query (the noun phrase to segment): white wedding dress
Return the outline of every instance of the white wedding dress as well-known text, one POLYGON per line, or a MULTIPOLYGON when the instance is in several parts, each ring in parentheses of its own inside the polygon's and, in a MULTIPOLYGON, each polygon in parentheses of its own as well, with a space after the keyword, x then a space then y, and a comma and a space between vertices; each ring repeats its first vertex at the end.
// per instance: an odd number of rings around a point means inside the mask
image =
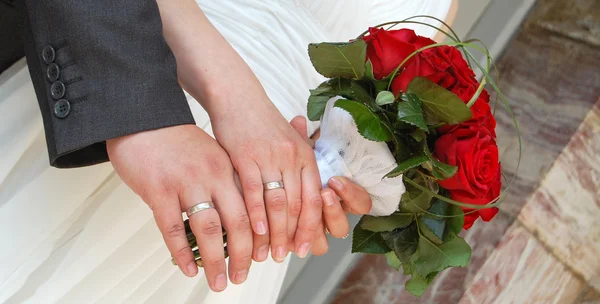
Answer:
MULTIPOLYGON (((109 164, 61 171, 48 165, 42 121, 27 69, 23 59, 0 76, 0 303, 275 303, 287 268, 287 263, 277 264, 270 261, 252 266, 248 281, 240 287, 230 284, 226 291, 218 294, 210 292, 202 273, 194 279, 186 278, 170 261, 170 257, 148 208, 119 178, 109 164)), ((306 52, 308 43, 324 41, 346 41, 356 36, 371 25, 419 14, 428 14, 443 19, 448 12, 451 0, 270 0, 241 0, 231 1, 198 0, 199 4, 209 18, 254 70, 271 99, 287 119, 305 114, 308 91, 324 80, 312 68, 306 52)), ((206 114, 189 95, 189 103, 199 126, 211 133, 210 123, 206 114)), ((421 35, 434 36, 434 30, 421 26, 413 26, 421 35)), ((310 124, 311 133, 317 124, 310 124)))

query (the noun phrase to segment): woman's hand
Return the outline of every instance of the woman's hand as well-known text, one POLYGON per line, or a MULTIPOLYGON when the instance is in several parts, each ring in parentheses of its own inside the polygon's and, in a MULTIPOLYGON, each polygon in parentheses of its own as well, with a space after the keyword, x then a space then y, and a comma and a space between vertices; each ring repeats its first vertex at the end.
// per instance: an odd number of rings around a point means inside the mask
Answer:
POLYGON ((165 37, 177 60, 178 77, 183 87, 198 101, 209 114, 216 139, 227 152, 240 178, 244 197, 254 234, 254 259, 261 262, 265 259, 270 244, 274 260, 282 262, 290 249, 302 257, 306 256, 315 237, 317 228, 322 219, 321 183, 313 151, 293 129, 270 101, 262 87, 250 68, 212 25, 193 0, 158 0, 165 37), (283 181, 285 189, 263 190, 263 183, 283 181))
MULTIPOLYGON (((336 238, 344 238, 349 234, 350 228, 346 213, 352 213, 358 215, 364 215, 370 211, 372 203, 370 196, 365 189, 357 185, 348 179, 340 176, 331 178, 328 182, 328 188, 322 189, 321 194, 323 201, 323 209, 324 219, 319 225, 316 238, 311 248, 311 252, 316 255, 320 255, 325 254, 328 250, 328 243, 326 235, 326 231, 336 238)), ((309 139, 307 133, 306 118, 299 116, 293 119, 290 123, 297 133, 301 135, 306 142, 310 143, 318 139, 319 134, 313 135, 313 139, 309 139)))

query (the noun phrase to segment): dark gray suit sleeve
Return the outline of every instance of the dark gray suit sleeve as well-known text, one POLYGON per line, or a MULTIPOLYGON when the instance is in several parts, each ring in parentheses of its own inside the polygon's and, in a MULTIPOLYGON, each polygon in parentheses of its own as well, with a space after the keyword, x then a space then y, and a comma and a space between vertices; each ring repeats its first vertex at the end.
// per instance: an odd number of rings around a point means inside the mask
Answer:
POLYGON ((42 113, 51 165, 62 168, 83 166, 108 161, 105 140, 134 133, 177 125, 194 123, 188 104, 177 80, 175 59, 162 35, 162 25, 156 0, 23 0, 21 9, 24 31, 25 51, 31 76, 42 113))

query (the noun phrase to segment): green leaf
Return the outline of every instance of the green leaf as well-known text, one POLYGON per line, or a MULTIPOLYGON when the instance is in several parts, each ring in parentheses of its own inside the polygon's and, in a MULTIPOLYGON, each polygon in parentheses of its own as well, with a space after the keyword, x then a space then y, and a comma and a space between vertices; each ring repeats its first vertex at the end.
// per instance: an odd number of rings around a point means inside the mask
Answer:
POLYGON ((327 103, 331 97, 327 96, 310 96, 308 100, 307 107, 307 115, 310 121, 317 121, 321 118, 324 113, 326 106, 327 103))
POLYGON ((376 98, 376 103, 379 105, 384 105, 393 103, 395 99, 395 97, 392 92, 388 91, 382 91, 380 92, 379 92, 376 98))
POLYGON ((416 94, 422 102, 424 111, 429 115, 449 124, 457 124, 469 120, 472 116, 471 111, 458 96, 431 81, 425 77, 415 77, 409 84, 407 88, 408 93, 416 94))
POLYGON ((399 269, 402 265, 396 254, 392 251, 385 254, 387 262, 388 265, 397 271, 399 270, 399 269))
POLYGON ((411 264, 409 263, 404 263, 406 264, 402 264, 403 269, 403 273, 406 277, 406 275, 410 275, 412 271, 411 266, 411 264))
POLYGON ((348 93, 341 95, 351 100, 360 102, 366 105, 372 110, 376 110, 376 104, 374 99, 364 87, 357 81, 352 80, 350 86, 348 93))
POLYGON ((447 215, 452 217, 448 217, 446 221, 446 235, 451 233, 456 235, 460 233, 463 227, 464 223, 464 213, 462 209, 458 206, 454 205, 449 205, 448 208, 447 215))
POLYGON ((421 129, 416 129, 410 134, 413 139, 418 142, 421 142, 426 138, 427 134, 421 129))
POLYGON ((434 182, 425 180, 420 176, 412 180, 431 191, 422 191, 416 188, 406 184, 406 191, 403 195, 401 200, 400 211, 405 212, 409 212, 419 214, 426 210, 430 209, 430 203, 433 196, 432 193, 437 193, 440 187, 434 182))
POLYGON ((416 95, 412 94, 406 94, 408 99, 409 100, 398 103, 397 108, 397 116, 398 120, 405 122, 417 127, 423 131, 428 132, 428 128, 423 115, 422 103, 416 95))
POLYGON ((426 276, 425 278, 415 273, 412 274, 410 279, 405 283, 405 288, 408 292, 417 297, 421 297, 425 292, 434 279, 438 272, 434 272, 426 276))
POLYGON ((447 164, 441 162, 435 157, 431 153, 428 148, 426 142, 423 146, 423 152, 430 160, 433 167, 432 174, 438 179, 442 180, 450 178, 456 174, 458 167, 447 164))
MULTIPOLYGON (((444 234, 446 226, 446 218, 444 217, 435 216, 430 214, 426 214, 419 218, 419 226, 422 234, 434 243, 439 244, 443 243, 444 234)), ((445 216, 448 206, 448 204, 436 198, 431 204, 431 206, 428 211, 430 213, 442 216, 445 216)))
POLYGON ((353 231, 352 244, 352 253, 360 252, 361 253, 384 254, 392 250, 386 245, 386 244, 379 232, 374 232, 362 229, 360 221, 355 227, 353 231))
POLYGON ((331 78, 338 77, 360 79, 365 74, 365 67, 367 44, 361 39, 348 43, 327 43, 309 44, 308 50, 310 59, 317 72, 326 77, 331 78))
POLYGON ((375 80, 373 68, 373 65, 370 59, 366 61, 365 65, 365 69, 364 78, 371 81, 375 80))
POLYGON ((403 228, 409 225, 414 219, 413 215, 405 214, 393 214, 388 216, 377 217, 366 215, 362 217, 361 228, 370 231, 376 232, 380 232, 391 231, 398 228, 403 228))
POLYGON ((338 78, 334 78, 321 83, 317 88, 310 90, 310 96, 308 100, 307 109, 308 118, 312 121, 318 121, 322 116, 326 107, 326 105, 330 98, 337 96, 343 96, 349 94, 351 86, 351 82, 349 80, 338 78))
POLYGON ((411 151, 409 143, 407 136, 403 136, 396 134, 394 134, 395 144, 395 149, 393 152, 395 158, 397 163, 402 163, 410 158, 411 154, 411 151))
POLYGON ((400 261, 404 264, 410 262, 412 255, 416 252, 418 245, 419 236, 417 226, 413 224, 405 228, 396 229, 390 232, 385 232, 381 233, 382 237, 385 241, 388 247, 392 249, 400 261))
POLYGON ((416 271, 421 277, 426 276, 432 273, 441 271, 449 267, 464 267, 468 265, 471 254, 471 248, 461 237, 455 237, 451 240, 440 245, 435 244, 424 237, 419 237, 418 248, 414 262, 415 269, 414 267, 413 276, 416 271))
POLYGON ((392 140, 392 134, 378 116, 374 113, 365 105, 355 101, 340 99, 335 102, 335 107, 337 107, 345 110, 351 114, 358 128, 360 134, 367 139, 380 142, 392 140))
POLYGON ((417 167, 423 163, 430 160, 429 159, 429 158, 425 156, 421 155, 417 155, 412 157, 405 161, 401 163, 394 169, 390 172, 385 175, 384 178, 392 178, 396 177, 410 169, 417 167))

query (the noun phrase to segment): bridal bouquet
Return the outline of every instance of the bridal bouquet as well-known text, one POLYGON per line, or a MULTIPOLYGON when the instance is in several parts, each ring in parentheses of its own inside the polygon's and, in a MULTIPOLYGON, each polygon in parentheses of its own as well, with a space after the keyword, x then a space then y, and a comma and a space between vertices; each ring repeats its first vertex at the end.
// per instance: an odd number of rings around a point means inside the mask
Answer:
MULTIPOLYGON (((408 29, 386 30, 381 25, 370 29, 352 42, 310 44, 308 51, 314 69, 329 79, 311 91, 308 106, 308 118, 321 121, 321 137, 314 146, 323 183, 336 174, 346 176, 368 191, 373 201, 372 211, 362 218, 353 231, 352 252, 385 255, 390 266, 411 276, 404 288, 416 296, 421 296, 437 274, 447 268, 468 266, 472 249, 459 234, 462 229, 469 229, 478 218, 489 222, 498 212, 502 182, 501 167, 495 132, 496 123, 489 104, 490 96, 483 87, 486 81, 497 87, 489 77, 489 59, 487 69, 475 62, 486 76, 479 84, 472 68, 461 52, 465 52, 466 58, 475 59, 466 48, 473 42, 460 42, 456 36, 448 35, 454 42, 439 44, 408 29)), ((410 21, 383 24, 397 24, 410 21)))
MULTIPOLYGON (((471 248, 459 234, 463 229, 469 229, 478 218, 489 222, 498 212, 497 206, 503 198, 501 168, 495 130, 496 124, 490 104, 490 96, 484 88, 486 82, 492 86, 512 117, 509 105, 489 75, 491 60, 487 50, 471 41, 461 42, 453 31, 449 34, 440 29, 453 42, 439 44, 408 29, 388 30, 380 27, 405 23, 429 24, 409 20, 418 16, 403 21, 387 23, 371 28, 352 42, 310 44, 308 50, 311 61, 316 71, 329 79, 309 92, 308 119, 321 121, 321 137, 316 141, 314 150, 323 186, 334 176, 345 176, 364 188, 370 194, 373 204, 368 215, 363 216, 353 231, 352 252, 385 255, 390 266, 411 276, 404 288, 416 296, 421 296, 438 273, 450 267, 466 267, 470 260, 471 248), (484 68, 466 47, 481 50, 489 60, 484 68), (485 75, 481 83, 477 81, 469 60, 485 75)), ((203 266, 195 238, 186 219, 187 237, 196 257, 197 266, 203 266)), ((223 230, 223 242, 227 243, 227 233, 223 230)), ((518 127, 513 115, 513 122, 518 133, 518 127)), ((519 162, 521 145, 519 140, 519 162)))

